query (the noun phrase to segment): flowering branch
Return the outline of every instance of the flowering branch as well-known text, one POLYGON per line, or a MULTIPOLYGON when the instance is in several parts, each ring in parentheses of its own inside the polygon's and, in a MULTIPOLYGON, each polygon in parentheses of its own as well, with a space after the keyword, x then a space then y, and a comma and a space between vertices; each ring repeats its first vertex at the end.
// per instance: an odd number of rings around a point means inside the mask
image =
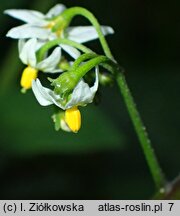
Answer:
POLYGON ((93 14, 86 9, 81 7, 73 7, 66 10, 64 5, 58 4, 45 15, 26 10, 13 10, 15 9, 6 10, 5 13, 22 20, 28 23, 28 25, 23 25, 12 29, 8 32, 7 36, 18 39, 20 39, 19 46, 20 58, 24 64, 29 66, 24 70, 22 78, 22 86, 26 89, 32 88, 36 98, 42 106, 46 106, 54 104, 61 109, 61 113, 55 116, 54 119, 57 129, 61 128, 67 131, 77 132, 81 126, 81 115, 78 106, 84 106, 92 102, 98 89, 99 81, 99 66, 103 67, 112 73, 116 80, 119 88, 123 97, 139 140, 147 162, 155 183, 158 190, 165 189, 166 182, 148 136, 147 132, 134 102, 132 95, 124 77, 123 70, 115 61, 104 35, 113 33, 112 27, 102 27, 93 14), (62 59, 61 54, 61 47, 75 59, 73 66, 64 67, 69 71, 61 74, 57 79, 49 79, 54 87, 54 90, 43 87, 41 83, 37 78, 39 70, 44 72, 51 73, 63 72, 63 69, 57 67, 59 63, 62 59), (98 37, 106 56, 98 55, 90 49, 80 44, 97 38, 98 37), (69 27, 72 20, 77 15, 85 16, 90 21, 93 26, 88 27, 69 27), (95 67, 95 78, 94 85, 90 87, 83 79, 84 75, 95 67), (52 47, 57 46, 49 56, 46 55, 49 49, 54 48, 52 47), (78 58, 80 54, 77 49, 85 53, 78 58), (39 41, 41 44, 43 40, 44 44, 39 49, 39 41), (27 42, 21 39, 29 39, 27 42), (69 45, 64 47, 60 45, 69 45))
POLYGON ((76 61, 72 67, 68 72, 64 73, 61 75, 56 79, 52 81, 52 85, 56 88, 54 90, 56 94, 63 96, 67 96, 68 93, 72 92, 72 91, 78 83, 82 77, 84 77, 86 73, 96 66, 106 62, 106 63, 111 62, 111 60, 105 56, 100 56, 100 55, 88 61, 84 64, 78 67, 78 64, 84 59, 86 59, 91 57, 95 54, 85 54, 80 57, 76 61))
MULTIPOLYGON (((164 188, 166 182, 163 174, 162 173, 160 166, 157 160, 145 127, 141 119, 138 111, 136 107, 132 96, 129 88, 127 84, 124 76, 122 72, 116 72, 115 74, 117 82, 123 97, 132 121, 134 126, 142 148, 144 153, 150 170, 157 188, 159 189, 164 188)), ((108 58, 114 59, 112 54, 106 41, 103 35, 99 24, 97 20, 92 13, 87 10, 83 8, 78 7, 74 7, 64 11, 61 15, 67 22, 68 26, 72 19, 75 15, 80 15, 84 16, 89 19, 90 22, 94 25, 99 36, 100 41, 105 53, 108 58)), ((55 27, 54 25, 54 31, 58 27, 58 23, 55 27)), ((115 70, 118 70, 116 66, 115 70)))
POLYGON ((56 79, 55 84, 56 88, 55 89, 56 93, 63 94, 67 93, 67 88, 70 92, 76 86, 80 79, 82 77, 90 70, 97 65, 104 63, 110 66, 113 70, 114 76, 116 77, 117 83, 124 99, 126 105, 132 121, 139 140, 145 156, 147 162, 151 173, 157 188, 159 191, 163 191, 164 187, 165 187, 166 181, 163 174, 155 154, 150 140, 147 133, 146 129, 142 121, 138 111, 135 104, 129 88, 125 79, 125 77, 122 71, 118 65, 108 58, 104 56, 99 56, 92 59, 87 62, 81 66, 77 67, 80 63, 88 58, 91 58, 95 56, 95 54, 84 54, 76 60, 72 68, 74 69, 64 74, 60 75, 58 79, 56 79), (71 87, 66 85, 69 83, 71 83, 71 87), (64 81, 68 78, 68 82, 64 81), (72 77, 72 80, 69 78, 72 77), (76 78, 76 80, 73 79, 76 78), (57 87, 60 86, 60 88, 57 87))

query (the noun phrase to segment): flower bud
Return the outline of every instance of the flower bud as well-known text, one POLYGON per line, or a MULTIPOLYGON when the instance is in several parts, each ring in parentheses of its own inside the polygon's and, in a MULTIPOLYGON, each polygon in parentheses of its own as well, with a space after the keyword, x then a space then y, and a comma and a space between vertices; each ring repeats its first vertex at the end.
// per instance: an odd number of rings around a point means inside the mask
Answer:
POLYGON ((52 85, 53 86, 55 87, 54 90, 55 93, 63 96, 68 94, 72 92, 75 87, 78 83, 79 81, 79 77, 73 72, 75 71, 67 71, 69 72, 65 72, 56 79, 52 81, 51 79, 52 85))
POLYGON ((29 66, 25 68, 22 74, 21 80, 20 83, 24 90, 30 89, 32 85, 32 81, 36 79, 37 77, 37 73, 39 72, 35 69, 29 66))
POLYGON ((73 131, 71 132, 77 133, 79 130, 81 126, 81 114, 78 108, 77 107, 73 107, 71 108, 66 110, 65 113, 65 121, 70 129, 73 131))
POLYGON ((69 62, 64 58, 63 57, 59 64, 59 68, 64 71, 65 71, 69 70, 70 66, 69 62))
POLYGON ((99 76, 99 81, 102 86, 112 86, 114 82, 114 79, 112 75, 108 73, 100 73, 99 76))

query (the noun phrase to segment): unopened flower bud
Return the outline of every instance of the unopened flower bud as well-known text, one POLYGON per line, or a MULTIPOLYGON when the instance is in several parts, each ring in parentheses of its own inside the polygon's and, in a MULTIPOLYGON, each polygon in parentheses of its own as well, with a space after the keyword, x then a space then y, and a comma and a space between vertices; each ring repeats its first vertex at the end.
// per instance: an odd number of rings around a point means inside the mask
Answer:
POLYGON ((59 66, 59 68, 64 71, 65 71, 69 70, 70 66, 69 62, 64 58, 60 61, 59 66))
POLYGON ((75 87, 78 83, 79 81, 79 77, 73 72, 75 71, 67 71, 69 72, 65 72, 56 79, 52 81, 51 79, 52 85, 53 87, 54 85, 54 91, 55 93, 63 96, 68 94, 72 92, 75 87))
POLYGON ((99 76, 99 81, 101 85, 106 86, 112 86, 114 82, 114 79, 112 75, 108 73, 100 73, 99 76))

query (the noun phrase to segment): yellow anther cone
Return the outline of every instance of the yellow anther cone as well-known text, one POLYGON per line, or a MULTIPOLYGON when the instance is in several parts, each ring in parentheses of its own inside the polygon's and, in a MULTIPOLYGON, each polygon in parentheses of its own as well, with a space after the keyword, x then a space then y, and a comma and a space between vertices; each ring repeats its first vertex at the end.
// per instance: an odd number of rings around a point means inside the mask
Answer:
POLYGON ((65 112, 65 121, 70 129, 73 131, 71 132, 77 133, 79 130, 81 126, 81 114, 78 108, 76 107, 72 107, 74 108, 67 109, 65 112))
POLYGON ((45 25, 45 28, 50 29, 54 27, 56 23, 55 21, 52 21, 50 22, 49 23, 46 27, 45 25))
MULTIPOLYGON (((46 27, 45 25, 45 28, 50 29, 51 29, 56 25, 56 21, 55 20, 50 22, 49 23, 46 27)), ((55 32, 53 33, 56 33, 57 37, 60 37, 62 32, 61 28, 60 30, 58 30, 55 32)))
POLYGON ((20 83, 23 88, 24 89, 26 90, 31 88, 32 84, 32 81, 36 79, 37 77, 38 70, 37 72, 37 70, 33 68, 28 66, 28 67, 25 68, 22 74, 21 80, 20 83))

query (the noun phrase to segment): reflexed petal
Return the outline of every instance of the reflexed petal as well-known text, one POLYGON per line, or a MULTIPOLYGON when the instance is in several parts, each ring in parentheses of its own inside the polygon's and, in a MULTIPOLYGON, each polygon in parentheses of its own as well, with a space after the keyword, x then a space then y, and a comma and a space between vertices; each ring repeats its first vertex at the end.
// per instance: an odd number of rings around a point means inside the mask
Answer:
POLYGON ((40 70, 42 70, 42 71, 51 73, 55 71, 57 72, 59 71, 63 71, 61 70, 57 70, 57 69, 55 70, 55 67, 56 69, 58 63, 60 62, 61 56, 61 49, 62 48, 58 47, 56 48, 55 48, 51 55, 42 61, 37 64, 37 68, 40 70))
POLYGON ((24 39, 20 39, 19 41, 18 39, 18 52, 21 53, 26 41, 24 39))
POLYGON ((65 5, 61 4, 58 4, 56 5, 52 8, 50 9, 46 15, 46 18, 51 18, 56 16, 60 14, 66 9, 65 5))
POLYGON ((99 69, 98 65, 95 69, 95 82, 93 86, 91 87, 90 88, 93 95, 94 93, 94 97, 96 92, 97 92, 99 83, 99 69))
POLYGON ((36 98, 40 104, 40 105, 45 106, 47 106, 53 104, 52 100, 51 99, 50 97, 49 99, 49 95, 48 93, 49 89, 45 89, 41 84, 39 80, 37 78, 36 82, 34 79, 32 82, 32 89, 34 94, 36 98))
POLYGON ((19 56, 23 63, 32 66, 30 67, 35 67, 36 65, 36 56, 35 52, 36 54, 37 39, 34 38, 29 40, 24 44, 24 48, 23 46, 21 53, 20 52, 19 56))
MULTIPOLYGON (((67 29, 67 33, 68 39, 78 42, 78 43, 82 43, 90 41, 98 38, 98 35, 95 28, 92 26, 81 26, 79 27, 70 27, 67 29)), ((114 32, 114 31, 111 27, 107 26, 101 26, 102 31, 104 35, 111 34, 115 33, 114 32)))
POLYGON ((72 93, 70 101, 66 104, 65 108, 67 109, 72 107, 75 106, 85 106, 87 104, 92 102, 96 92, 98 88, 99 79, 98 77, 99 69, 100 68, 96 67, 96 76, 94 85, 91 87, 81 79, 80 81, 75 88, 72 93))
POLYGON ((61 108, 61 107, 58 103, 57 101, 59 100, 59 96, 54 94, 55 93, 51 90, 42 86, 41 81, 40 83, 39 79, 37 79, 35 80, 37 81, 33 80, 32 85, 32 89, 34 94, 40 105, 44 106, 48 106, 49 105, 54 104, 61 108))
POLYGON ((31 10, 12 9, 8 9, 10 10, 5 10, 4 13, 15 18, 23 21, 27 23, 39 26, 43 26, 48 24, 47 20, 46 22, 45 20, 45 16, 41 13, 37 11, 31 10))
POLYGON ((50 37, 51 33, 52 32, 48 29, 43 28, 39 27, 32 26, 28 24, 24 24, 26 25, 23 25, 13 28, 9 30, 6 36, 9 37, 16 39, 23 39, 34 38, 38 38, 44 40, 48 39, 50 37))
POLYGON ((69 55, 75 59, 77 59, 81 54, 77 49, 68 45, 60 45, 69 55))
MULTIPOLYGON (((28 40, 23 39, 19 39, 18 42, 18 49, 19 53, 21 53, 23 48, 27 41, 28 40)), ((44 45, 45 42, 40 40, 38 40, 36 44, 36 51, 43 45, 44 45)))

